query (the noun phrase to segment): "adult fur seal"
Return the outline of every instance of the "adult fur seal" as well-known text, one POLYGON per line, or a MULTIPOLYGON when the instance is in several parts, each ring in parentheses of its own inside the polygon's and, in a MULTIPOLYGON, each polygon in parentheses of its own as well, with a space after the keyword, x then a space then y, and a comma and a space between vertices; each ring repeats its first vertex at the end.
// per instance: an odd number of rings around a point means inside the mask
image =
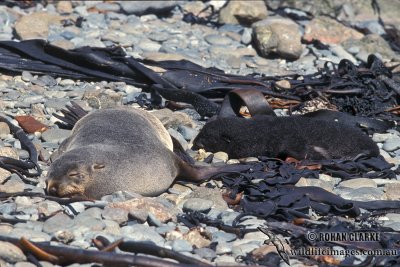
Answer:
POLYGON ((70 136, 61 144, 54 161, 49 168, 47 180, 47 190, 50 194, 62 197, 68 197, 76 195, 83 195, 90 198, 96 198, 121 190, 131 191, 148 196, 158 195, 168 189, 177 177, 183 179, 198 182, 209 178, 213 175, 222 171, 237 171, 247 169, 243 165, 215 167, 203 167, 195 166, 184 161, 173 152, 173 143, 170 136, 159 120, 148 112, 131 108, 116 108, 96 111, 85 116, 76 123, 70 136))
POLYGON ((379 156, 379 149, 373 141, 359 129, 332 121, 319 120, 302 116, 284 117, 267 116, 256 116, 250 119, 234 117, 221 118, 208 122, 202 129, 194 141, 193 149, 203 148, 209 152, 223 151, 233 158, 239 158, 251 156, 264 156, 284 158, 289 156, 298 159, 351 159, 360 155, 371 156, 379 156))

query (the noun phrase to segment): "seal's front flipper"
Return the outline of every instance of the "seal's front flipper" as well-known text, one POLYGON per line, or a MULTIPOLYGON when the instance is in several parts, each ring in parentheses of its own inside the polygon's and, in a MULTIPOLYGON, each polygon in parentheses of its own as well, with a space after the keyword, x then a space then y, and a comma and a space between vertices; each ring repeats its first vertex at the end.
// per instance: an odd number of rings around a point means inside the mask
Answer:
POLYGON ((72 129, 77 122, 78 121, 86 115, 89 113, 86 111, 74 101, 71 101, 71 106, 66 105, 66 109, 62 109, 60 110, 63 115, 63 116, 53 113, 53 116, 62 121, 66 126, 68 128, 72 129))

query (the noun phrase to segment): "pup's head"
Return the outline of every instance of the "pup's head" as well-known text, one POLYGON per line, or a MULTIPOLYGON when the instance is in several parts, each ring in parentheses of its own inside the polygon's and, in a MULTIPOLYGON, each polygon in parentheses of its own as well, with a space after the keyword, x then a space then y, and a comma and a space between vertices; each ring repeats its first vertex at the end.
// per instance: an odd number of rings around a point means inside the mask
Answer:
POLYGON ((193 142, 193 149, 198 149, 202 148, 210 152, 215 152, 222 151, 229 152, 230 148, 235 141, 235 139, 240 133, 235 130, 235 120, 231 119, 224 118, 208 122, 204 126, 196 137, 193 142))

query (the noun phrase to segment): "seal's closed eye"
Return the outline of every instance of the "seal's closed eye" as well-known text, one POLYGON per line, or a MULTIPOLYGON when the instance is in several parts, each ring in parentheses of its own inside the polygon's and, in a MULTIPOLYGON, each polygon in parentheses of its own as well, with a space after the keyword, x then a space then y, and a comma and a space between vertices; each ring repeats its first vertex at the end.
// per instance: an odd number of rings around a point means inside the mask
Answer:
POLYGON ((80 173, 78 172, 71 172, 67 175, 70 177, 76 177, 80 175, 80 173))
POLYGON ((105 165, 103 164, 94 164, 93 167, 93 169, 101 169, 105 168, 105 165))

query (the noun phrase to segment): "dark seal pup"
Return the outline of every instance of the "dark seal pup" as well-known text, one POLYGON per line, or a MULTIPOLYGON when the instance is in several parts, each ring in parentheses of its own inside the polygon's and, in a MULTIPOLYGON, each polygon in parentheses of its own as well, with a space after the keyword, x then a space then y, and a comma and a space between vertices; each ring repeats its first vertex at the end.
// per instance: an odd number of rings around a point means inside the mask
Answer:
POLYGON ((204 148, 207 151, 213 152, 222 151, 226 152, 231 158, 240 158, 252 156, 263 156, 285 158, 289 156, 298 159, 352 159, 360 155, 371 156, 379 156, 379 149, 373 141, 359 129, 331 121, 316 120, 316 119, 299 116, 286 117, 264 116, 256 116, 250 119, 234 117, 221 118, 208 122, 202 129, 194 141, 194 149, 204 148))
POLYGON ((217 173, 225 171, 239 171, 248 168, 242 165, 215 167, 202 167, 192 165, 184 161, 173 152, 173 143, 170 136, 159 120, 148 112, 131 108, 115 108, 96 111, 85 116, 76 123, 69 138, 64 141, 56 153, 55 160, 50 166, 47 177, 47 191, 52 195, 63 197, 71 197, 77 195, 83 195, 87 197, 96 199, 119 190, 126 190, 149 196, 157 195, 167 190, 177 177, 183 179, 198 182, 208 178, 217 173))

